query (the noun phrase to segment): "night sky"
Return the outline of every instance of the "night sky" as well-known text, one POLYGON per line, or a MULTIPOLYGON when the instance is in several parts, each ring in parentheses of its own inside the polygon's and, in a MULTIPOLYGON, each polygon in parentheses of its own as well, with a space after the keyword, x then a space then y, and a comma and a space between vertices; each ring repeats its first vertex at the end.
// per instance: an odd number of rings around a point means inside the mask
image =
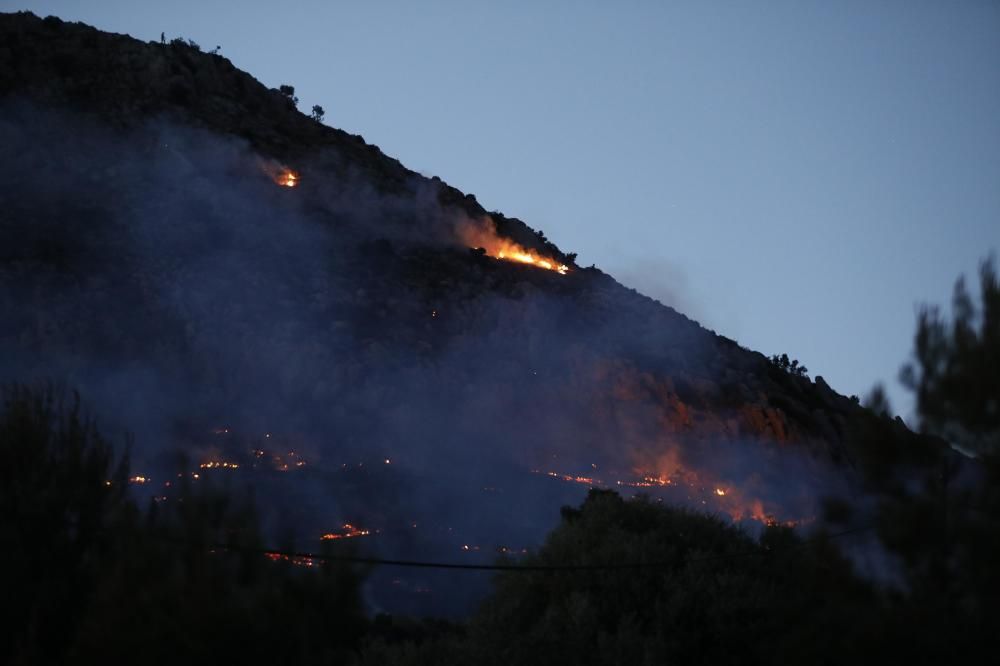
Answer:
POLYGON ((898 410, 907 416, 911 402, 894 378, 909 352, 919 303, 946 303, 959 273, 973 274, 980 259, 1000 245, 1000 4, 989 2, 694 3, 476 2, 382 2, 42 1, 3 1, 0 11, 25 9, 151 40, 182 36, 221 53, 269 86, 294 85, 303 111, 321 103, 329 124, 363 136, 409 167, 475 194, 483 206, 523 219, 587 265, 592 264, 748 347, 770 354, 787 352, 844 394, 865 394, 876 380, 886 381, 898 410))

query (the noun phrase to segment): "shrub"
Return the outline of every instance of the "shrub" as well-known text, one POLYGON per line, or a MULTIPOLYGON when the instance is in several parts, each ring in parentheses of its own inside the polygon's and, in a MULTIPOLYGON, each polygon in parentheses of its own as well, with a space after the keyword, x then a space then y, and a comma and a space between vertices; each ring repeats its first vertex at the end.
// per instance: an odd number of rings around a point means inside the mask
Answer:
POLYGON ((795 376, 803 377, 807 377, 808 370, 804 365, 800 365, 798 360, 790 360, 787 354, 784 353, 780 355, 775 355, 770 358, 770 362, 780 369, 795 376))
POLYGON ((289 100, 293 106, 297 106, 299 99, 295 95, 295 90, 294 86, 283 84, 278 87, 279 93, 289 100))

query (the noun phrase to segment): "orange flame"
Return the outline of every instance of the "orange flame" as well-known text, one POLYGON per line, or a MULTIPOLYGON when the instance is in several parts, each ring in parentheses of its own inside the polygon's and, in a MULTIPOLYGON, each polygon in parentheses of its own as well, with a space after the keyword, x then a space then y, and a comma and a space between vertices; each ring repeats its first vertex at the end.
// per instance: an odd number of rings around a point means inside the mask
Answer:
POLYGON ((278 552, 267 552, 263 554, 272 561, 277 562, 289 562, 293 565, 298 566, 312 567, 315 566, 316 562, 312 557, 306 556, 290 555, 278 552))
POLYGON ((543 256, 534 249, 525 248, 509 239, 501 237, 497 234, 495 224, 491 218, 486 217, 483 223, 478 224, 470 221, 459 225, 457 232, 461 241, 470 248, 483 248, 489 256, 502 260, 524 263, 548 270, 552 270, 564 275, 570 270, 567 266, 550 257, 543 256))
MULTIPOLYGON (((295 171, 275 160, 267 160, 263 158, 258 158, 258 167, 265 173, 278 185, 285 187, 292 188, 298 186, 300 179, 300 175, 295 171)), ((216 429, 216 434, 219 434, 220 429, 216 429)), ((222 430, 228 432, 228 429, 223 428, 222 430)))
POLYGON ((640 478, 615 480, 611 485, 591 477, 532 469, 531 473, 543 475, 565 482, 582 484, 593 487, 609 487, 613 485, 641 489, 645 492, 651 490, 672 488, 684 493, 689 501, 698 501, 710 509, 727 515, 734 521, 754 520, 768 526, 780 525, 791 527, 811 522, 812 518, 805 517, 779 520, 761 499, 734 486, 724 486, 707 483, 707 474, 700 475, 670 459, 668 464, 672 471, 654 475, 639 469, 633 470, 640 478))
POLYGON ((285 169, 277 177, 275 182, 280 185, 291 188, 296 187, 298 184, 299 176, 291 170, 285 169))
POLYGON ((236 463, 224 461, 208 461, 199 465, 199 468, 204 469, 236 469, 240 466, 236 463))
POLYGON ((366 529, 361 529, 349 523, 345 523, 342 527, 342 531, 339 533, 326 533, 320 536, 320 541, 326 541, 351 538, 370 535, 370 531, 366 529))

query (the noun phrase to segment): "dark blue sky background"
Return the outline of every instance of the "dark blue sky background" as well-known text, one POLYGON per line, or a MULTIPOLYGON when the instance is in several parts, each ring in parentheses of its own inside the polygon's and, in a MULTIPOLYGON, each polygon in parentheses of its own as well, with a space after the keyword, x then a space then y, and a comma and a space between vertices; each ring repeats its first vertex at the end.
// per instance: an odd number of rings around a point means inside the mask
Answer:
POLYGON ((476 194, 483 206, 522 218, 588 265, 592 263, 721 333, 768 354, 787 351, 843 393, 865 394, 875 381, 884 380, 904 416, 912 403, 894 378, 910 349, 917 307, 924 302, 945 303, 959 273, 974 273, 979 260, 1000 247, 1000 3, 992 2, 520 2, 282 2, 1 0, 3 11, 26 9, 149 40, 183 35, 221 53, 268 85, 293 84, 305 110, 318 102, 327 110, 327 123, 361 135, 410 167, 476 194))

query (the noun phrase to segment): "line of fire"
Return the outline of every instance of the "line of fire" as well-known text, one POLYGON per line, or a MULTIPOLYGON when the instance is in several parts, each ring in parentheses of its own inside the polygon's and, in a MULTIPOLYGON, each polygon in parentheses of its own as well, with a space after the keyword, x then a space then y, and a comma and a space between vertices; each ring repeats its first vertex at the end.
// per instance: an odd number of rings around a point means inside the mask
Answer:
MULTIPOLYGON (((457 234, 460 241, 470 248, 480 249, 488 256, 498 260, 524 264, 565 275, 570 272, 569 266, 553 257, 545 255, 532 248, 527 248, 498 234, 493 220, 488 217, 478 222, 464 222, 457 227, 457 234)), ((286 166, 274 163, 262 163, 262 168, 277 185, 287 188, 297 188, 300 183, 300 174, 286 166)))
MULTIPOLYGON (((599 473, 597 464, 591 464, 589 473, 577 474, 538 468, 525 469, 524 473, 564 483, 599 489, 630 490, 662 501, 698 507, 739 522, 767 526, 799 526, 813 522, 816 518, 804 516, 790 517, 777 515, 777 507, 767 506, 764 500, 742 490, 736 484, 710 480, 710 476, 687 469, 677 469, 671 474, 652 473, 637 468, 625 473, 608 470, 599 473)), ((275 446, 271 451, 256 445, 241 454, 204 458, 189 471, 177 473, 159 483, 149 474, 135 474, 128 479, 129 485, 141 487, 156 503, 170 501, 179 480, 191 483, 208 480, 206 476, 257 473, 286 473, 307 468, 310 464, 300 452, 278 444, 284 438, 267 431, 256 439, 275 446)), ((337 542, 376 537, 386 533, 386 526, 372 527, 364 524, 374 517, 357 514, 350 520, 340 522, 338 528, 319 532, 315 538, 320 542, 337 542)), ((530 550, 503 544, 488 548, 471 541, 462 541, 450 527, 444 527, 445 536, 455 541, 458 552, 469 554, 490 552, 506 556, 526 555, 530 550)), ((383 455, 371 460, 359 460, 332 465, 340 472, 354 472, 367 475, 371 469, 384 469, 387 474, 395 473, 393 457, 383 455)), ((295 557, 277 553, 266 553, 268 559, 309 567, 317 563, 307 557, 295 557)), ((236 434, 227 427, 210 429, 209 434, 225 441, 236 434)), ((483 493, 503 493, 501 484, 482 486, 483 493)), ((419 529, 418 522, 405 524, 406 531, 419 529)))
POLYGON ((546 256, 534 249, 525 247, 508 238, 498 235, 494 221, 487 217, 477 222, 464 221, 457 226, 457 234, 461 242, 468 247, 484 251, 486 255, 499 260, 520 263, 555 272, 561 275, 566 275, 570 270, 567 265, 550 256, 546 256))

